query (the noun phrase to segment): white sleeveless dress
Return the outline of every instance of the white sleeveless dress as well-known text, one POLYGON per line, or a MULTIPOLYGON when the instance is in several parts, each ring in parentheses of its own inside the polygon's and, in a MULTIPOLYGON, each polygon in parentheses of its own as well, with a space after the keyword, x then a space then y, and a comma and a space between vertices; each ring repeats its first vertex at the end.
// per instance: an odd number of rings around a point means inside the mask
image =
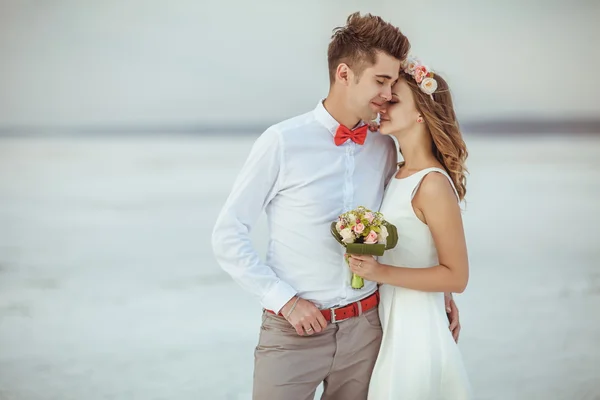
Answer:
MULTIPOLYGON (((381 297, 379 312, 383 330, 382 343, 371 379, 368 400, 463 400, 472 398, 470 385, 459 349, 451 334, 444 304, 444 294, 418 291, 384 284, 379 287, 381 297)), ((397 227, 399 239, 396 248, 387 251, 378 260, 384 264, 414 268, 432 267, 439 264, 436 249, 428 226, 418 219, 412 207, 412 200, 422 180, 427 174, 435 171, 443 174, 452 182, 448 174, 440 168, 428 168, 402 179, 393 178, 388 186, 380 209, 385 219, 397 227)))

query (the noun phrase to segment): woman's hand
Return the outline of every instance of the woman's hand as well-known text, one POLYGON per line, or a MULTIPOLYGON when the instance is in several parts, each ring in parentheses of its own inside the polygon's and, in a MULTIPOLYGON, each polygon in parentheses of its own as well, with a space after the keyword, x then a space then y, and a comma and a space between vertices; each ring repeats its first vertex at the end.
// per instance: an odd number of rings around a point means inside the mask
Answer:
POLYGON ((349 266, 352 272, 366 280, 380 283, 384 281, 383 279, 387 270, 386 266, 378 262, 373 256, 365 255, 349 254, 349 266))

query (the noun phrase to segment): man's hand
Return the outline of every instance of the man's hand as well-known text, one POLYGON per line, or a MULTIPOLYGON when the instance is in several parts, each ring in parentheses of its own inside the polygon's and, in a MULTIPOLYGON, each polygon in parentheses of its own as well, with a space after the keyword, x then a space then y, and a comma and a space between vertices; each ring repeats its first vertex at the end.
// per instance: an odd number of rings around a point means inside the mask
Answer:
POLYGON ((451 293, 444 293, 445 302, 445 306, 448 317, 450 323, 449 328, 456 343, 458 343, 458 340, 461 328, 459 320, 459 311, 454 301, 451 293))
POLYGON ((301 298, 297 302, 290 315, 290 310, 296 301, 296 297, 294 297, 284 305, 281 312, 288 322, 295 328, 297 333, 302 336, 307 335, 311 335, 316 332, 320 332, 326 327, 327 322, 319 309, 311 302, 301 298))

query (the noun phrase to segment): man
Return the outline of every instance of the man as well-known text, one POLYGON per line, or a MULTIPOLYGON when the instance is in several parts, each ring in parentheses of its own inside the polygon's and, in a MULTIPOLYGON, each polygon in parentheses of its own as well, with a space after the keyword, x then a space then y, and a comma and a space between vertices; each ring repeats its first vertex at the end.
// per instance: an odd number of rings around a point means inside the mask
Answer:
POLYGON ((360 205, 375 210, 379 209, 386 184, 396 171, 397 151, 392 138, 368 132, 363 121, 373 121, 385 103, 391 99, 391 88, 399 76, 400 64, 411 46, 399 29, 375 16, 355 13, 349 16, 345 26, 335 29, 328 51, 330 90, 326 99, 318 104, 314 110, 271 126, 256 141, 219 216, 213 232, 213 249, 218 262, 241 286, 258 297, 264 309, 259 343, 256 349, 253 396, 257 400, 297 400, 312 399, 319 384, 324 383, 323 399, 366 399, 369 381, 381 341, 382 332, 377 309, 378 300, 377 283, 367 281, 361 290, 352 289, 350 285, 351 274, 344 259, 344 250, 331 236, 328 225, 342 213, 360 205), (263 209, 267 214, 270 235, 266 262, 262 262, 250 243, 249 232, 263 209))

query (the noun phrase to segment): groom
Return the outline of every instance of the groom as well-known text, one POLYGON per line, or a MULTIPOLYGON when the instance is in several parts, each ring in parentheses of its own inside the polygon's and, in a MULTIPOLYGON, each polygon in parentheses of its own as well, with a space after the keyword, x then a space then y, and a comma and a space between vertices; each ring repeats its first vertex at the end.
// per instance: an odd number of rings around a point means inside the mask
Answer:
MULTIPOLYGON (((399 29, 375 16, 354 14, 349 15, 346 26, 335 29, 328 50, 330 88, 328 96, 311 111, 271 126, 256 141, 217 220, 213 233, 213 249, 218 262, 242 287, 259 298, 264 309, 258 346, 255 351, 253 398, 257 400, 311 400, 319 383, 324 383, 323 399, 340 400, 366 399, 369 382, 381 341, 382 331, 377 308, 379 300, 376 282, 367 281, 361 290, 350 288, 350 273, 343 256, 344 250, 330 235, 329 224, 342 213, 361 205, 374 210, 379 209, 386 185, 396 171, 397 153, 393 139, 369 131, 362 121, 374 120, 384 104, 391 99, 391 87, 398 78, 401 63, 411 46, 399 29), (270 234, 266 262, 261 261, 250 240, 249 233, 263 209, 266 210, 270 234)), ((452 327, 458 330, 458 312, 453 301, 448 297, 452 327)))

